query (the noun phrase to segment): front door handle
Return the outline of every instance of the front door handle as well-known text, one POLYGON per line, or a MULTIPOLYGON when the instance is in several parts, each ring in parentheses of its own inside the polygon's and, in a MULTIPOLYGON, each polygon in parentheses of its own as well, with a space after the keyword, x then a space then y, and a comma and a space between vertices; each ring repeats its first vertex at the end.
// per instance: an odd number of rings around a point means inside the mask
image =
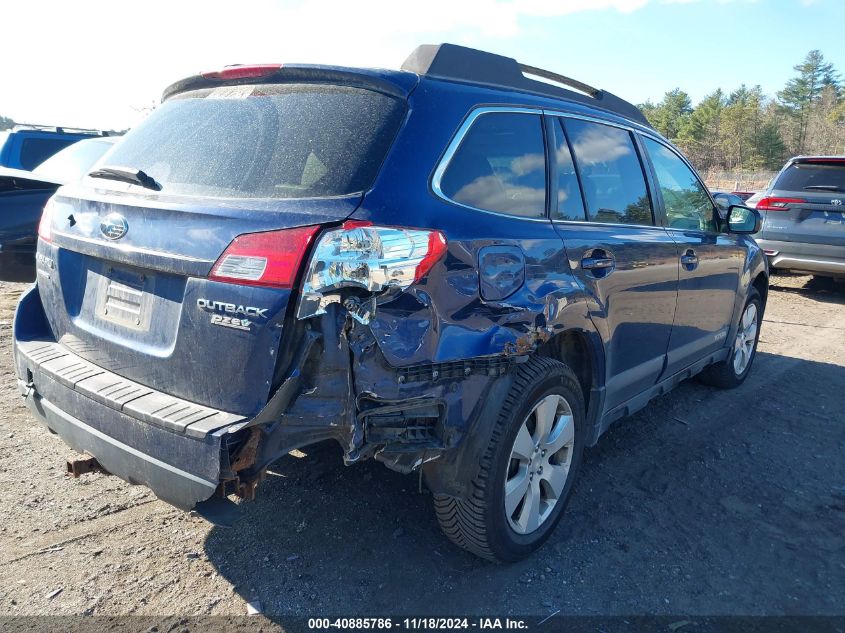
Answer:
POLYGON ((680 257, 680 261, 682 265, 686 270, 691 271, 695 269, 698 266, 699 260, 693 249, 687 249, 687 251, 680 257))

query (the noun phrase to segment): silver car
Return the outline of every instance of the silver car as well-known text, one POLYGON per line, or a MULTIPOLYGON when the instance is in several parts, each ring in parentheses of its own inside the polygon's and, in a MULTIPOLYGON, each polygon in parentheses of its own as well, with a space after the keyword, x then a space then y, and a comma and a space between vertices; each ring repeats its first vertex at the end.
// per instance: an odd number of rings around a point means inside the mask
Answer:
POLYGON ((789 160, 764 193, 755 206, 763 217, 762 230, 754 236, 768 257, 771 268, 806 273, 822 277, 845 278, 845 156, 799 156, 789 160))

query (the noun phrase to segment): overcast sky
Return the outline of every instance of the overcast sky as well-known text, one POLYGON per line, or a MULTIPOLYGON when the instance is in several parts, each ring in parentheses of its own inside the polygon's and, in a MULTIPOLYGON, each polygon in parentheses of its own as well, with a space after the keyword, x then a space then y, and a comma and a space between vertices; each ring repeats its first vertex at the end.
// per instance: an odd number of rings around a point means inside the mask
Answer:
POLYGON ((845 71, 845 45, 842 38, 845 0, 432 0, 409 2, 383 0, 276 0, 234 1, 145 0, 129 2, 90 0, 10 0, 4 4, 3 54, 0 58, 0 114, 21 122, 121 129, 135 124, 168 84, 187 75, 233 63, 268 62, 305 62, 397 68, 416 44, 450 41, 515 57, 522 62, 566 74, 634 101, 657 100, 672 87, 682 87, 696 100, 718 87, 731 91, 742 83, 760 84, 769 95, 778 90, 810 49, 819 48, 841 71, 845 71))

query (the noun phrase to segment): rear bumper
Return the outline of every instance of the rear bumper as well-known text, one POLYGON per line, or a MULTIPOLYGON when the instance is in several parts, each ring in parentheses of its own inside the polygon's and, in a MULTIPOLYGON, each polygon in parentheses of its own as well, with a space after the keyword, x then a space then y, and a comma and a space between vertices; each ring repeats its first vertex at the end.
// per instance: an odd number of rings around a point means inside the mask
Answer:
POLYGON ((192 509, 196 504, 209 498, 215 493, 218 485, 217 479, 207 479, 162 461, 118 440, 70 415, 33 390, 26 401, 29 408, 37 419, 58 435, 74 450, 95 456, 100 464, 109 472, 131 483, 142 484, 150 488, 161 499, 184 510, 192 509))
POLYGON ((835 276, 845 276, 845 248, 831 245, 781 241, 765 239, 757 239, 757 244, 766 252, 771 268, 816 274, 827 274, 835 276))
POLYGON ((19 385, 29 407, 37 419, 58 435, 74 450, 93 455, 107 471, 131 483, 147 485, 160 499, 187 511, 214 494, 223 474, 228 472, 228 452, 225 440, 230 429, 244 418, 175 399, 127 380, 85 361, 57 343, 48 341, 15 341, 15 352, 19 385))

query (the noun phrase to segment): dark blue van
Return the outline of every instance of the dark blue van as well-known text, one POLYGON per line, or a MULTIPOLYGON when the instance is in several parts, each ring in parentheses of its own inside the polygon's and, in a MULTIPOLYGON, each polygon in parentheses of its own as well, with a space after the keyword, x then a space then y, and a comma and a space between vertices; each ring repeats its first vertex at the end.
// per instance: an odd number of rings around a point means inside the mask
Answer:
POLYGON ((694 374, 722 388, 738 386, 750 372, 767 295, 767 261, 749 234, 759 229, 757 212, 735 204, 723 216, 687 160, 649 125, 637 108, 603 90, 496 55, 452 45, 418 47, 399 71, 299 65, 236 66, 187 78, 166 89, 162 104, 79 183, 62 187, 48 204, 39 231, 37 283, 19 302, 14 328, 17 371, 22 394, 36 417, 78 451, 88 453, 109 473, 150 487, 161 499, 219 522, 232 520, 231 494, 252 497, 267 467, 290 450, 326 440, 336 440, 348 465, 372 458, 401 473, 417 472, 432 493, 441 527, 455 543, 487 559, 516 560, 542 545, 561 517, 583 453, 610 425, 694 374))

